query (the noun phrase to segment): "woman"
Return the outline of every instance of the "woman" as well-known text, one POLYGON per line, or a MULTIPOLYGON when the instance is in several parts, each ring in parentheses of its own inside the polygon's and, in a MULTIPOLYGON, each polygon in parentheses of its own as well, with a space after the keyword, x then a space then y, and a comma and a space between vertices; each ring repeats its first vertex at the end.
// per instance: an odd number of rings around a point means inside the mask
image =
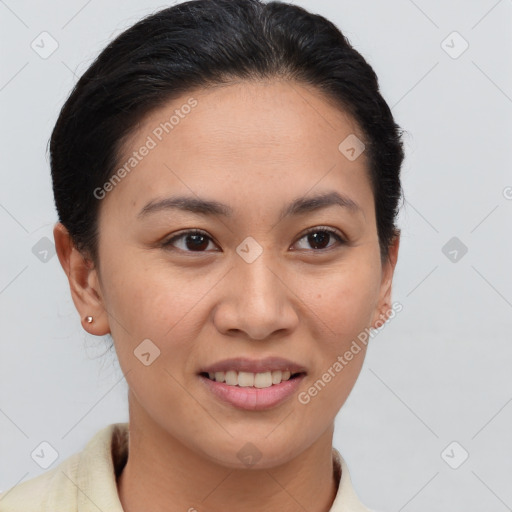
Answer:
POLYGON ((391 287, 401 234, 395 224, 401 192, 400 175, 403 153, 400 130, 380 93, 375 72, 332 23, 297 6, 256 0, 193 0, 162 10, 138 22, 111 42, 79 80, 61 112, 51 136, 50 149, 54 195, 59 218, 54 230, 56 248, 84 329, 99 337, 110 333, 129 388, 129 423, 112 424, 97 433, 83 450, 49 471, 0 494, 0 511, 97 511, 112 512, 209 510, 344 512, 367 511, 352 488, 346 463, 332 444, 335 417, 350 393, 361 370, 367 346, 360 334, 381 326, 392 312, 391 287))

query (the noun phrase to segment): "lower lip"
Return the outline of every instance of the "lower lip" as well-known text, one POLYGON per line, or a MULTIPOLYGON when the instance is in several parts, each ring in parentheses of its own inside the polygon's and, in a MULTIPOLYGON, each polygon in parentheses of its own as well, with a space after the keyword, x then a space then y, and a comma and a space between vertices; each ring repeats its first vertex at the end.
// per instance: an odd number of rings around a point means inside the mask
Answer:
POLYGON ((214 381, 202 375, 199 375, 200 379, 204 382, 208 389, 218 398, 224 402, 241 409, 255 411, 269 409, 279 405, 296 392, 305 375, 300 373, 297 377, 266 388, 244 387, 228 385, 225 383, 214 381))

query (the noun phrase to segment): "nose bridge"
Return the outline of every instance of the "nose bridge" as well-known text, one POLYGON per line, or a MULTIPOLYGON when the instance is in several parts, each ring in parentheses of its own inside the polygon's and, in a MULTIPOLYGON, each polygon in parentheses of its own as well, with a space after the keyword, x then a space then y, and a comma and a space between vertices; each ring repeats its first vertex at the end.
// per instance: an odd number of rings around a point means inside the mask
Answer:
MULTIPOLYGON (((236 264, 236 271, 242 285, 239 290, 239 297, 240 303, 250 303, 252 308, 253 313, 261 313, 268 314, 268 310, 274 311, 279 308, 283 291, 279 281, 272 270, 272 250, 261 248, 259 255, 253 259, 247 259, 243 252, 236 264)), ((245 254, 254 254, 255 248, 250 246, 249 241, 249 252, 245 254)), ((245 248, 242 244, 241 251, 245 248)))
POLYGON ((216 318, 217 327, 225 332, 230 330, 243 331, 250 337, 256 339, 265 339, 275 331, 286 329, 293 329, 297 322, 297 316, 287 294, 287 289, 281 282, 276 271, 272 251, 261 247, 257 256, 254 251, 256 246, 249 240, 247 248, 242 242, 237 250, 246 249, 234 257, 234 267, 230 277, 235 281, 230 284, 227 295, 224 296, 225 301, 218 310, 216 318))

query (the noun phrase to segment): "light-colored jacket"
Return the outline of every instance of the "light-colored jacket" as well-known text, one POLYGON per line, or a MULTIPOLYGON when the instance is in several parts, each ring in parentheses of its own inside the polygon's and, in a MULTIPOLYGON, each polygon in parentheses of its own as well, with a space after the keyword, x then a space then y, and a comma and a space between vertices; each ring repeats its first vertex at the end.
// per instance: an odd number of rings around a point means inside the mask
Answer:
MULTIPOLYGON (((120 473, 127 459, 129 428, 127 423, 113 423, 97 432, 90 440, 82 451, 74 454, 63 461, 56 467, 0 493, 0 512, 96 512, 100 510, 106 512, 123 512, 117 489, 116 475, 120 473)), ((338 482, 338 490, 330 512, 373 512, 360 502, 352 486, 348 468, 340 453, 333 447, 334 468, 338 482)))

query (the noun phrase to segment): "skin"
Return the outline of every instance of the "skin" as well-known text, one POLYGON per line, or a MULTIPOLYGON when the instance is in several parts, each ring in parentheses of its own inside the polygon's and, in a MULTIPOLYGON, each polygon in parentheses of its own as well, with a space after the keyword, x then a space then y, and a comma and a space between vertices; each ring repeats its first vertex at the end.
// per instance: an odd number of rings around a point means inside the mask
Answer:
POLYGON ((81 317, 94 316, 92 325, 82 320, 83 328, 94 335, 112 334, 119 361, 129 387, 130 444, 128 461, 117 484, 124 511, 235 510, 297 511, 328 512, 338 489, 333 477, 332 448, 334 420, 357 380, 366 352, 365 347, 305 406, 294 395, 278 406, 264 411, 245 411, 219 401, 204 386, 197 374, 200 368, 226 358, 242 356, 258 359, 273 355, 288 358, 305 366, 308 372, 298 392, 307 390, 349 347, 358 334, 386 319, 391 307, 391 285, 398 254, 399 236, 394 240, 387 263, 381 264, 372 191, 368 177, 366 153, 351 162, 337 148, 350 133, 364 139, 356 123, 310 86, 277 80, 245 82, 190 92, 148 115, 124 146, 126 158, 143 145, 151 131, 193 96, 199 103, 101 202, 99 221, 99 267, 95 267, 75 249, 64 226, 57 222, 54 233, 58 257, 69 279, 72 298, 81 317), (149 201, 180 193, 220 201, 234 209, 233 217, 207 216, 177 210, 159 211, 139 220, 136 215, 149 201), (331 191, 348 196, 362 208, 356 213, 336 205, 277 221, 282 207, 298 197, 331 191), (166 249, 160 243, 194 227, 209 235, 199 253, 185 236, 166 249), (134 349, 147 337, 160 349, 160 356, 147 367, 134 355, 134 349), (248 235, 254 238, 264 251, 254 262, 248 264, 235 250, 248 235), (318 226, 335 228, 348 242, 342 245, 332 236, 317 245, 303 231, 318 226), (257 465, 246 467, 236 455, 247 442, 253 443, 262 455, 257 465))

